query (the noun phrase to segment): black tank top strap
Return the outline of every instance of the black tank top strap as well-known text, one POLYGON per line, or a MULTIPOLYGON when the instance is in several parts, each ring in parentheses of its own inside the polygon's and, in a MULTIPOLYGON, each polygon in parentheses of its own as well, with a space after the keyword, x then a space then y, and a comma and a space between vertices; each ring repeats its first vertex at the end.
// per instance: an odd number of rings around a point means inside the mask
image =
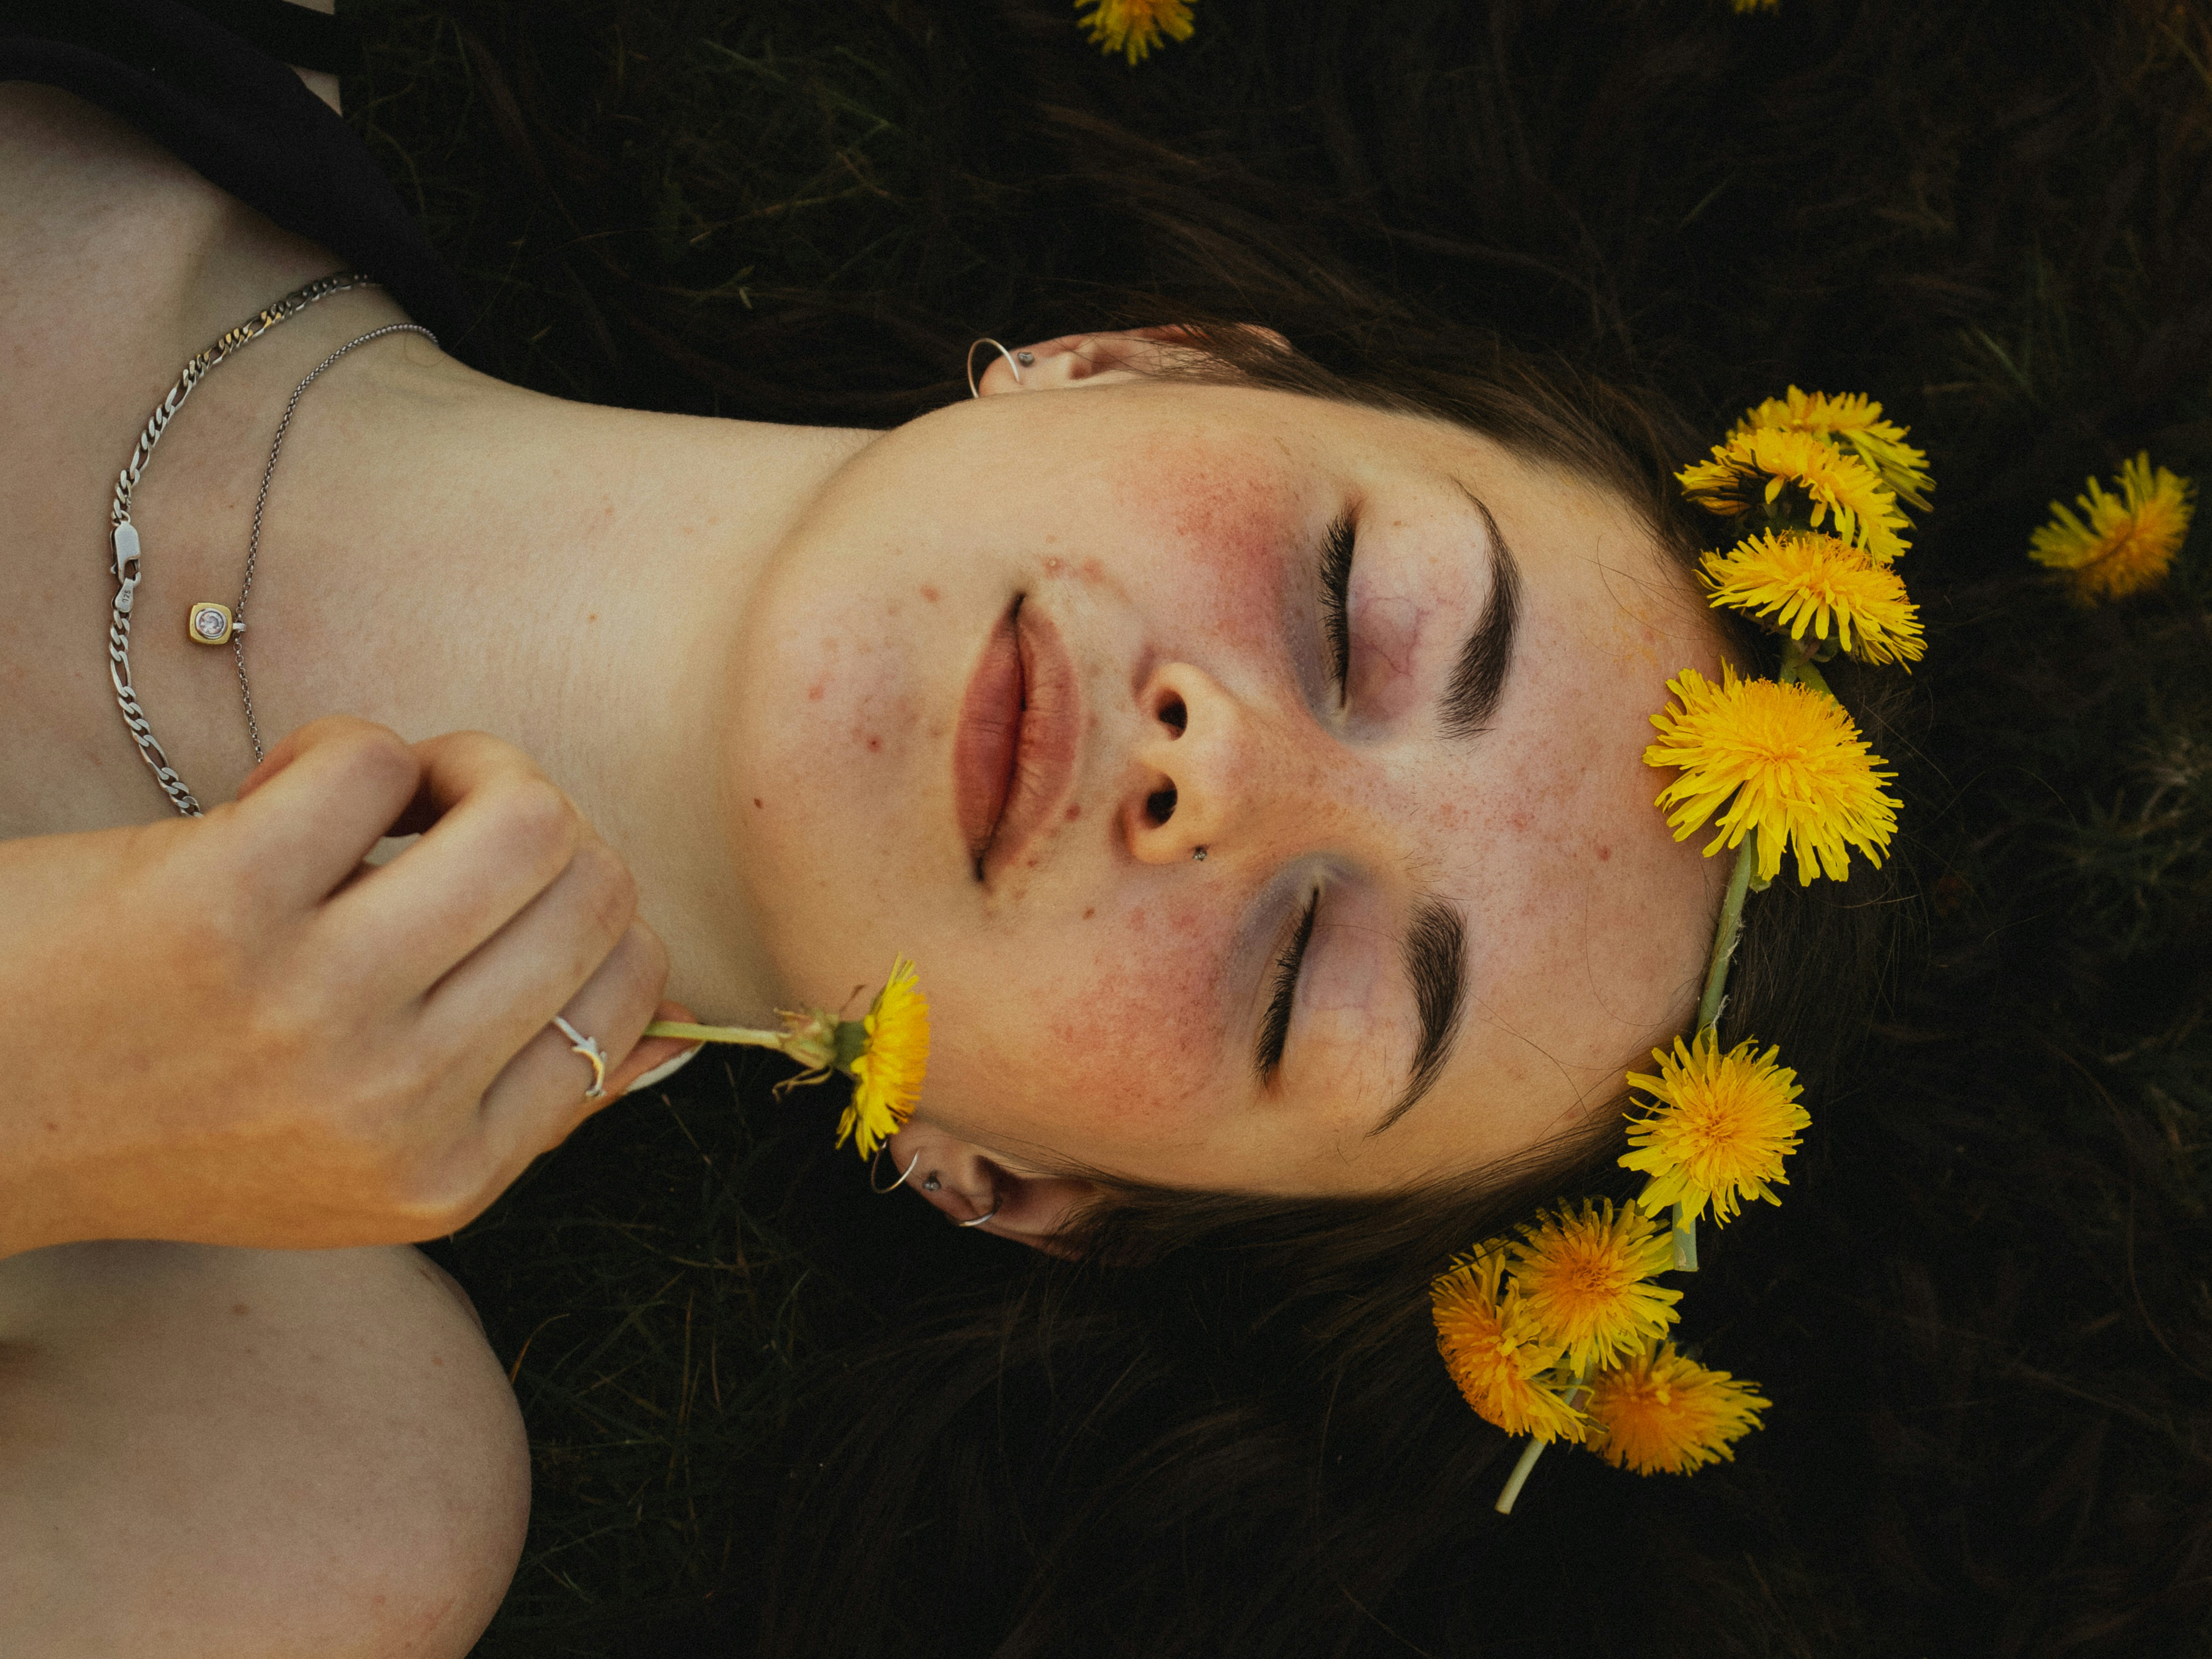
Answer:
POLYGON ((351 35, 337 20, 276 0, 0 0, 0 78, 56 85, 127 120, 213 183, 285 228, 327 246, 343 264, 373 274, 456 356, 470 361, 471 306, 464 289, 355 133, 286 66, 347 68, 351 35))

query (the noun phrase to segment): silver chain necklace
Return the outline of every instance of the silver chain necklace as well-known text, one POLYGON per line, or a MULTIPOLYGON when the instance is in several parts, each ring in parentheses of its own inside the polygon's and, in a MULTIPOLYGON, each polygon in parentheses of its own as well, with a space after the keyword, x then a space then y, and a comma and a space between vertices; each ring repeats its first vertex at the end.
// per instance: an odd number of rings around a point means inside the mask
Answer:
MULTIPOLYGON (((156 445, 185 399, 206 374, 252 340, 332 293, 381 286, 362 272, 333 273, 289 294, 227 333, 186 362, 175 385, 154 410, 118 481, 111 509, 111 536, 117 592, 112 601, 107 641, 111 680, 126 728, 161 787, 180 816, 202 816, 201 805, 171 765, 150 726, 132 683, 129 651, 131 627, 143 546, 130 511, 132 495, 156 445)), ((198 644, 234 646, 249 732, 257 763, 264 757, 240 640, 254 570, 266 497, 285 432, 306 387, 352 348, 390 332, 414 331, 437 342, 430 331, 413 324, 393 324, 371 331, 331 354, 296 387, 278 428, 258 497, 244 581, 236 613, 221 605, 198 601, 186 610, 186 636, 198 644)))
POLYGON ((257 765, 266 758, 256 720, 242 647, 246 610, 257 565, 258 547, 269 490, 286 434, 305 390, 342 357, 360 346, 394 332, 414 332, 437 344, 436 337, 428 329, 412 322, 386 325, 362 335, 331 352, 299 383, 288 403, 273 441, 255 506, 246 562, 236 612, 224 614, 222 606, 204 603, 195 605, 188 614, 187 635, 198 642, 220 646, 227 637, 233 647, 248 732, 257 765), (227 631, 209 632, 204 624, 210 617, 227 624, 227 631))

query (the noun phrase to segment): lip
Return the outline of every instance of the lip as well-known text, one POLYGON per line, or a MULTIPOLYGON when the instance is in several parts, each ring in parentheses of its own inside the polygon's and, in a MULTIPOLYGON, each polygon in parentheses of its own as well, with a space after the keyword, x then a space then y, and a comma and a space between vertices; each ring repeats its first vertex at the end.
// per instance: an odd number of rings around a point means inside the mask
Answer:
POLYGON ((964 692, 953 746, 954 793, 958 829, 980 878, 1019 856, 1058 805, 1074 775, 1080 720, 1074 668, 1057 630, 1042 613, 1018 599, 994 627, 964 692))

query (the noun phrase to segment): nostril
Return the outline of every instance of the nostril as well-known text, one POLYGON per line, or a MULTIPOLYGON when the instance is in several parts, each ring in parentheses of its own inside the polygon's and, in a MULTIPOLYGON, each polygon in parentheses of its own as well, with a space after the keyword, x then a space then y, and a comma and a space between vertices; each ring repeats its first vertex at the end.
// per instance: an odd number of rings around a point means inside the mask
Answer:
POLYGON ((1180 734, 1187 729, 1188 715, 1184 702, 1178 697, 1170 696, 1159 709, 1157 718, 1180 734))
POLYGON ((1153 825, 1164 825, 1171 818, 1176 807, 1177 797, 1174 787, 1170 787, 1153 793, 1147 797, 1146 806, 1146 812, 1153 825))

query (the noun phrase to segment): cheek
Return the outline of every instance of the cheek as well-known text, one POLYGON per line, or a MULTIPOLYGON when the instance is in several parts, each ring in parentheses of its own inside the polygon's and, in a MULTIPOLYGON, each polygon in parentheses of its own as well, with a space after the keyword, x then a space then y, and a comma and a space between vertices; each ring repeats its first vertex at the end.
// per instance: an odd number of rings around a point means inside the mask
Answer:
MULTIPOLYGON (((1155 614, 1161 621, 1202 627, 1209 639, 1241 647, 1273 647, 1281 637, 1288 552, 1305 533, 1303 492, 1277 453, 1248 442, 1200 439, 1152 446, 1141 466, 1148 478, 1144 508, 1164 556, 1150 574, 1157 582, 1155 614)), ((1114 514, 1127 513, 1126 479, 1109 480, 1114 514)))
POLYGON ((1087 1132, 1103 1137, 1102 1146, 1123 1139, 1170 1139, 1230 1099, 1221 1064, 1229 1045, 1218 988, 1226 954, 1227 925, 1195 902, 1154 900, 1117 913, 1102 909, 1079 928, 1039 932, 968 957, 948 978, 942 1022, 942 1065, 933 1065, 931 1091, 981 1119, 1012 1114, 1041 1139, 1069 1133, 1072 1150, 1087 1132), (973 997, 965 987, 993 987, 988 997, 973 997))

